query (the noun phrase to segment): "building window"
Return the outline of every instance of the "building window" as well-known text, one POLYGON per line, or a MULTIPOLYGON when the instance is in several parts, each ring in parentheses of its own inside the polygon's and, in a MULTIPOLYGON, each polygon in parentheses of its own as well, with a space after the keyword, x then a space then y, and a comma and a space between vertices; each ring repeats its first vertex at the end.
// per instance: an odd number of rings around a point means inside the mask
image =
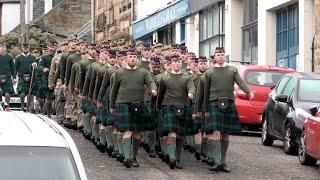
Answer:
POLYGON ((180 21, 180 32, 181 44, 185 43, 185 33, 186 35, 185 30, 185 20, 181 20, 183 21, 180 21))
POLYGON ((200 12, 200 55, 202 55, 208 57, 213 54, 215 48, 219 46, 223 47, 224 45, 224 4, 219 4, 213 7, 214 8, 204 10, 200 12))
POLYGON ((257 19, 258 15, 257 6, 258 8, 258 0, 244 0, 244 14, 242 32, 242 61, 253 64, 257 64, 258 62, 257 50, 258 48, 258 30, 257 32, 258 23, 257 19))
POLYGON ((299 18, 298 9, 298 4, 295 4, 277 11, 276 14, 276 54, 277 66, 282 67, 287 67, 296 68, 296 56, 298 55, 299 49, 299 31, 298 22, 299 18))

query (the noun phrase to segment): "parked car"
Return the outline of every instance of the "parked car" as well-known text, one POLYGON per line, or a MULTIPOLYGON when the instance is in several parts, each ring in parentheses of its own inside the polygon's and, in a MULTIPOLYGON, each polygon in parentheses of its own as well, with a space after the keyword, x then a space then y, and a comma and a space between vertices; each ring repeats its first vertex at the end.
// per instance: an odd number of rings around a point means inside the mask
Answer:
POLYGON ((74 142, 68 133, 54 121, 44 116, 16 111, 11 112, 0 112, 0 173, 1 179, 19 180, 23 179, 42 180, 44 179, 49 180, 87 180, 86 173, 76 146, 74 142))
POLYGON ((314 107, 309 110, 311 114, 308 115, 306 119, 307 119, 304 123, 302 134, 300 139, 299 148, 299 160, 302 165, 316 165, 318 159, 319 161, 320 159, 320 114, 319 109, 318 107, 314 107))
POLYGON ((236 97, 235 102, 239 115, 240 121, 244 129, 247 128, 247 129, 260 130, 262 123, 262 113, 268 98, 268 95, 278 82, 283 75, 287 73, 294 72, 294 70, 290 68, 283 68, 268 66, 246 65, 234 65, 238 70, 240 75, 248 85, 253 92, 254 92, 255 96, 252 100, 249 100, 245 93, 241 90, 240 90, 238 86, 235 86, 236 97))
POLYGON ((271 146, 276 139, 283 141, 283 148, 286 154, 296 154, 298 151, 298 146, 303 127, 304 119, 297 116, 296 111, 297 108, 307 111, 312 107, 316 106, 320 106, 320 95, 319 91, 320 87, 320 74, 312 73, 302 73, 297 72, 284 75, 278 83, 274 90, 269 94, 269 98, 263 113, 262 141, 263 145, 267 146, 271 146))

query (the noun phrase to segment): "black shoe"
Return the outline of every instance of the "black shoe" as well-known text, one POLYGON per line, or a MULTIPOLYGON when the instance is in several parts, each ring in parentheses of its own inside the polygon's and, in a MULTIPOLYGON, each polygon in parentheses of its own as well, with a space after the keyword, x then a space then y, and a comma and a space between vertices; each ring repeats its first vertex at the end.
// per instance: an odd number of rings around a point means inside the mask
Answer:
POLYGON ((106 151, 105 145, 104 145, 100 143, 99 147, 99 151, 102 153, 105 153, 106 151))
POLYGON ((170 159, 169 155, 164 155, 162 160, 167 164, 169 164, 170 159))
POLYGON ((155 150, 151 150, 149 156, 151 158, 155 158, 156 157, 156 153, 155 150))
POLYGON ((148 144, 147 143, 143 143, 143 145, 142 145, 146 152, 149 153, 150 153, 150 148, 148 144))
POLYGON ((189 152, 192 153, 196 152, 195 151, 194 147, 190 146, 189 148, 189 152))
POLYGON ((176 162, 176 168, 179 169, 183 169, 183 167, 180 161, 178 159, 176 162))
POLYGON ((157 154, 160 159, 162 160, 163 158, 163 153, 162 152, 158 152, 157 154))
POLYGON ((169 160, 169 164, 168 162, 170 169, 175 169, 176 165, 176 161, 174 160, 169 160))
POLYGON ((112 157, 113 148, 111 147, 107 148, 109 147, 106 147, 106 151, 109 157, 112 157))
POLYGON ((135 157, 131 162, 133 168, 134 167, 139 167, 139 164, 137 160, 136 159, 135 157))
POLYGON ((120 163, 123 163, 125 159, 126 158, 122 155, 120 155, 120 161, 119 159, 120 163))
POLYGON ((230 173, 231 171, 229 167, 225 164, 221 164, 220 167, 222 172, 230 173))
POLYGON ((199 152, 195 152, 195 157, 197 160, 201 160, 201 154, 199 152))
POLYGON ((127 168, 131 168, 131 160, 130 159, 126 159, 123 161, 123 165, 127 168))
POLYGON ((70 128, 74 130, 78 130, 77 121, 73 121, 75 122, 71 122, 70 128))
MULTIPOLYGON (((113 158, 117 158, 118 153, 114 151, 111 153, 111 157, 113 158)), ((120 154, 119 153, 119 155, 120 155, 120 154)))
POLYGON ((188 150, 188 145, 183 145, 183 149, 186 150, 188 150))
POLYGON ((70 129, 71 127, 71 122, 72 124, 71 118, 66 118, 64 122, 63 123, 65 127, 70 129))
POLYGON ((207 163, 206 161, 207 165, 212 166, 216 163, 215 162, 213 158, 208 158, 207 163))
POLYGON ((205 163, 207 163, 208 159, 206 156, 203 156, 202 158, 202 162, 205 163))
POLYGON ((88 140, 90 140, 92 136, 92 134, 90 133, 85 133, 85 138, 88 140))
POLYGON ((83 130, 84 126, 79 126, 78 130, 80 131, 78 132, 83 132, 83 130))
POLYGON ((211 171, 215 171, 218 172, 216 171, 221 171, 221 166, 219 164, 215 163, 214 164, 214 165, 209 167, 209 170, 211 171))

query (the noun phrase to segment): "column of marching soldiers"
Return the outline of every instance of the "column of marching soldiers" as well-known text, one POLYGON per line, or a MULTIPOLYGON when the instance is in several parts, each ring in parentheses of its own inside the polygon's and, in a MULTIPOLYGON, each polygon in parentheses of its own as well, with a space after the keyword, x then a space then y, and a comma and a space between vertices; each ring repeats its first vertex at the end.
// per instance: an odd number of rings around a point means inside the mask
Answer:
POLYGON ((241 128, 237 112, 234 103, 233 87, 235 82, 251 99, 253 95, 240 77, 236 69, 226 64, 223 48, 216 48, 214 53, 208 60, 205 56, 196 57, 194 53, 188 52, 186 46, 173 44, 169 45, 156 44, 152 46, 141 41, 129 46, 123 39, 117 42, 105 41, 99 44, 88 43, 75 39, 71 39, 58 45, 56 41, 50 42, 44 48, 31 50, 26 42, 22 46, 22 53, 14 59, 6 53, 6 43, 0 42, 0 71, 1 93, 5 98, 6 103, 10 103, 10 94, 14 93, 13 84, 18 83, 17 90, 21 99, 21 109, 33 113, 47 114, 50 118, 55 109, 57 123, 71 129, 80 130, 85 138, 93 142, 100 151, 122 163, 126 168, 139 167, 137 159, 138 148, 141 144, 149 154, 150 158, 156 158, 156 155, 172 169, 182 169, 181 152, 183 148, 194 154, 196 159, 208 164, 211 171, 231 172, 225 161, 229 142, 229 133, 238 132, 241 128), (28 101, 25 106, 24 100, 27 95, 28 101))

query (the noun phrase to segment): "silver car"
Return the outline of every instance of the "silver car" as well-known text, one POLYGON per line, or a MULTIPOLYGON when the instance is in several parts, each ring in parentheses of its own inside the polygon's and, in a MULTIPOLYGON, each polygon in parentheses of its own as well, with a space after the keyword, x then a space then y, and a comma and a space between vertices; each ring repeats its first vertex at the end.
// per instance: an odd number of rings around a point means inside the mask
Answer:
POLYGON ((86 173, 76 146, 70 135, 54 121, 44 116, 15 111, 16 112, 0 112, 0 179, 13 180, 29 179, 36 180, 87 180, 86 173))

